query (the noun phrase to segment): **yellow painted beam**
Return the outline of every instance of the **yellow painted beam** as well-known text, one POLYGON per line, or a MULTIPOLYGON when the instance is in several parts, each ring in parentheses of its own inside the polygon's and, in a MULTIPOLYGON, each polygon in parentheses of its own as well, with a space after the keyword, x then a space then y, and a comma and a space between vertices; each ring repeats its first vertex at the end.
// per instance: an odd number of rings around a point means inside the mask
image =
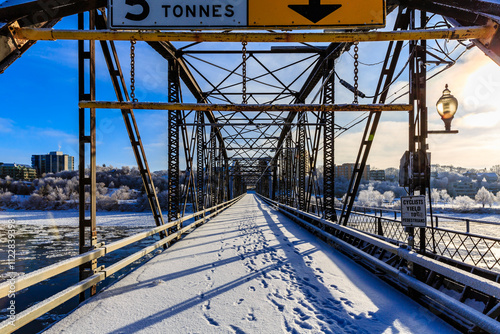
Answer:
POLYGON ((412 106, 408 104, 368 104, 364 105, 352 104, 336 104, 332 105, 320 104, 277 104, 273 105, 257 104, 207 104, 185 103, 171 103, 149 102, 120 102, 98 101, 79 101, 79 108, 116 109, 134 109, 157 110, 194 110, 201 111, 254 112, 280 112, 284 111, 289 112, 316 111, 404 111, 411 110, 412 106))
POLYGON ((474 39, 490 39, 496 31, 496 26, 473 26, 471 27, 461 27, 446 29, 418 30, 404 31, 380 31, 358 32, 331 32, 307 33, 265 32, 184 32, 134 31, 94 30, 61 30, 11 27, 11 31, 17 40, 120 40, 157 41, 230 42, 346 42, 391 41, 445 39, 451 40, 474 39))

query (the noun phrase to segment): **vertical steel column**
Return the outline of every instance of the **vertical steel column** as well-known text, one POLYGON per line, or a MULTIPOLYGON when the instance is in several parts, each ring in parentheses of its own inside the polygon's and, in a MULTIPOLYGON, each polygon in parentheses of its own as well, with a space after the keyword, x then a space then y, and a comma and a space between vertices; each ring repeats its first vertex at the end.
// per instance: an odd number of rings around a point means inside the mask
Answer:
POLYGON ((273 160, 272 171, 272 183, 271 198, 272 200, 276 200, 276 198, 278 191, 278 165, 277 161, 273 160))
MULTIPOLYGON (((428 133, 427 124, 428 120, 426 102, 426 70, 427 52, 426 48, 427 44, 425 40, 421 41, 410 41, 410 56, 411 58, 409 66, 410 74, 410 86, 409 103, 415 107, 409 113, 409 150, 412 161, 410 168, 409 191, 409 195, 426 195, 426 190, 430 185, 430 171, 428 167, 430 165, 427 160, 427 141, 428 133)), ((426 248, 425 228, 420 228, 420 237, 419 252, 424 253, 426 248)), ((410 29, 417 29, 416 25, 416 10, 410 12, 410 29)), ((426 12, 421 11, 420 14, 420 28, 424 28, 427 22, 426 12)), ((414 234, 413 228, 410 228, 410 235, 414 234)))
POLYGON ((277 200, 279 203, 283 203, 283 169, 282 171, 283 163, 283 158, 284 150, 281 150, 278 155, 277 170, 278 183, 277 186, 277 200))
POLYGON ((267 167, 267 160, 259 160, 259 173, 261 176, 259 183, 259 193, 265 197, 269 197, 269 171, 267 167))
POLYGON ((224 196, 223 200, 224 202, 229 200, 230 199, 231 199, 229 176, 229 159, 226 159, 222 157, 224 162, 224 176, 225 180, 224 185, 224 196))
POLYGON ((296 146, 297 144, 297 184, 296 189, 297 205, 297 209, 305 211, 306 209, 306 201, 305 203, 306 195, 305 193, 306 189, 306 171, 307 161, 306 142, 307 138, 306 131, 306 112, 301 112, 298 116, 298 126, 297 130, 298 132, 297 137, 298 135, 296 146))
POLYGON ((240 166, 238 161, 237 160, 234 164, 233 177, 233 190, 234 188, 233 194, 233 198, 238 196, 242 194, 243 192, 242 187, 240 166))
MULTIPOLYGON (((179 122, 178 111, 172 110, 174 111, 168 111, 168 192, 168 222, 174 221, 178 219, 180 215, 180 197, 179 180, 180 176, 179 165, 179 122)), ((172 59, 168 61, 168 101, 171 103, 180 102, 180 91, 179 68, 176 60, 172 59)), ((176 226, 169 229, 168 233, 174 232, 177 230, 176 226)))
POLYGON ((288 160, 288 156, 287 155, 289 151, 287 148, 288 146, 288 142, 286 137, 283 143, 285 149, 283 150, 282 155, 281 173, 282 177, 282 188, 281 186, 282 203, 288 205, 288 160))
POLYGON ((224 194, 225 178, 224 161, 222 153, 222 145, 219 141, 217 161, 218 170, 217 168, 217 190, 218 188, 217 197, 217 204, 222 203, 224 200, 224 194))
POLYGON ((293 177, 294 151, 293 152, 291 132, 289 133, 285 139, 286 155, 285 173, 286 177, 286 196, 287 202, 286 200, 288 206, 294 206, 293 193, 293 187, 294 181, 293 177))
POLYGON ((197 141, 197 180, 196 184, 197 190, 197 196, 198 210, 201 210, 205 208, 205 189, 204 185, 205 181, 205 164, 205 140, 204 111, 197 111, 197 127, 196 131, 197 141))
MULTIPOLYGON (((335 173, 334 146, 335 116, 334 112, 323 112, 323 118, 325 122, 324 141, 324 153, 323 157, 324 161, 324 176, 323 185, 324 193, 323 200, 324 210, 324 219, 336 222, 337 218, 335 207, 335 185, 334 187, 335 173)), ((329 59, 326 63, 324 69, 324 80, 327 80, 323 90, 324 95, 323 104, 334 104, 335 100, 334 88, 335 76, 331 75, 329 79, 328 77, 332 69, 333 70, 335 65, 333 59, 329 59)))
POLYGON ((210 207, 217 204, 217 197, 216 199, 217 191, 217 181, 216 174, 217 176, 216 167, 217 169, 216 162, 217 145, 216 132, 216 128, 212 126, 211 130, 210 139, 210 162, 209 160, 210 168, 210 207))
MULTIPOLYGON (((80 107, 79 112, 79 253, 81 254, 94 249, 97 243, 96 216, 96 118, 95 108, 85 109, 80 107), (87 149, 89 154, 89 170, 87 175, 85 168, 87 161, 87 149), (86 189, 90 195, 86 196, 86 189)), ((96 95, 95 74, 95 41, 78 41, 78 62, 79 84, 79 100, 95 100, 96 95)), ((97 260, 93 260, 79 267, 79 279, 83 280, 92 275, 97 267, 97 260)), ((95 17, 92 10, 88 15, 88 29, 92 31, 95 27, 95 17)), ((81 12, 78 16, 78 26, 79 30, 85 30, 85 14, 81 12)), ((95 285, 90 288, 90 295, 94 295, 96 291, 95 285)), ((85 292, 80 294, 80 301, 85 300, 85 292)))

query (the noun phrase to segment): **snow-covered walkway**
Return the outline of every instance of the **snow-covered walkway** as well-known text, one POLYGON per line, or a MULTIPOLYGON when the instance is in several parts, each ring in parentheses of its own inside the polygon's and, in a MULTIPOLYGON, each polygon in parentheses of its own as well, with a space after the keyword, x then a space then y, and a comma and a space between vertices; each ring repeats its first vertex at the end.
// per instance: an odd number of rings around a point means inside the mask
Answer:
POLYGON ((455 331, 437 317, 402 294, 387 285, 268 206, 252 194, 248 194, 232 207, 173 246, 168 251, 157 256, 85 304, 47 331, 51 333, 238 333, 449 333, 455 331))

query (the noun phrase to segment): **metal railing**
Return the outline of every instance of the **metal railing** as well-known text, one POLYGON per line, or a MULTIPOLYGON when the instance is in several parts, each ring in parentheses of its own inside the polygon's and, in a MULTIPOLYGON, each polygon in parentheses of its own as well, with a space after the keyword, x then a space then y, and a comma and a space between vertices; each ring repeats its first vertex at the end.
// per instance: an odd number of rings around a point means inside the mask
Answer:
MULTIPOLYGON (((38 303, 17 314, 13 326, 8 319, 0 323, 0 333, 11 333, 84 291, 137 260, 170 242, 180 238, 185 233, 203 224, 209 219, 215 216, 235 203, 246 194, 210 208, 188 215, 169 223, 106 245, 102 243, 96 249, 15 278, 15 291, 17 292, 93 260, 153 235, 157 234, 191 219, 195 219, 195 221, 162 239, 107 267, 102 266, 98 268, 94 274, 86 279, 79 282, 45 300, 38 303)), ((11 284, 8 280, 0 285, 0 299, 6 297, 12 291, 11 284)))
MULTIPOLYGON (((380 225, 384 227, 386 221, 395 224, 395 220, 372 216, 370 221, 368 215, 357 213, 365 217, 357 219, 357 229, 349 226, 343 226, 289 206, 281 204, 264 197, 258 197, 276 208, 290 218, 311 231, 324 240, 335 245, 337 249, 350 254, 357 262, 361 260, 373 267, 378 276, 390 277, 393 281, 406 287, 409 291, 413 290, 429 298, 431 307, 434 311, 438 304, 448 312, 470 323, 463 328, 468 328, 473 331, 479 328, 491 333, 500 333, 500 323, 496 320, 500 306, 497 299, 500 295, 500 284, 494 280, 486 279, 471 272, 460 270, 453 266, 429 257, 423 256, 404 246, 395 244, 394 240, 378 235, 380 225), (490 309, 485 307, 482 311, 470 306, 466 303, 468 291, 475 291, 483 296, 488 296, 484 306, 490 301, 492 304, 490 309), (463 293, 464 298, 453 296, 457 292, 452 290, 451 295, 446 294, 447 288, 441 291, 433 285, 439 276, 463 288, 463 293), (400 259, 427 269, 428 278, 420 280, 409 273, 406 267, 398 267, 400 259)), ((400 234, 401 230, 395 228, 393 234, 396 235, 400 234)))
MULTIPOLYGON (((432 253, 441 256, 457 261, 500 272, 500 238, 470 233, 470 226, 471 222, 493 225, 500 225, 499 223, 461 218, 455 218, 443 216, 435 216, 437 222, 436 226, 445 219, 463 222, 465 228, 465 232, 439 227, 426 227, 426 252, 432 253)), ((399 220, 352 211, 348 226, 372 235, 376 235, 385 239, 403 243, 407 243, 408 235, 399 220)), ((415 244, 418 250, 419 244, 419 234, 415 233, 415 244)))

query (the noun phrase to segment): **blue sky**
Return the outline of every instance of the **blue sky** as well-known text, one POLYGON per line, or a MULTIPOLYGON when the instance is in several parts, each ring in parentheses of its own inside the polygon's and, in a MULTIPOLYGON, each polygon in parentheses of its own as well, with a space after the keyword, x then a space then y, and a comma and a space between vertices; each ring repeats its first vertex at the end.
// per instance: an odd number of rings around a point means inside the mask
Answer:
MULTIPOLYGON (((77 43, 73 41, 38 42, 0 76, 2 108, 0 116, 0 162, 30 163, 31 155, 60 150, 73 156, 78 157, 78 122, 77 43)), ((483 168, 500 164, 500 135, 498 130, 500 123, 500 94, 500 68, 475 48, 468 52, 454 67, 428 82, 428 103, 430 118, 429 129, 442 129, 443 125, 437 114, 434 106, 447 82, 461 105, 452 126, 461 132, 457 135, 435 135, 428 138, 433 163, 444 165, 451 164, 464 167, 483 168)), ((97 127, 97 164, 134 166, 135 162, 120 112, 115 110, 98 110, 97 127)), ((401 156, 407 148, 407 118, 405 113, 384 114, 376 137, 369 163, 377 168, 397 167, 401 156)), ((137 43, 137 94, 140 101, 166 101, 166 62, 144 43, 137 43)), ((152 171, 166 169, 166 113, 161 111, 136 111, 136 117, 152 171)), ((355 160, 364 125, 358 125, 337 140, 336 163, 351 162, 355 160)), ((97 78, 98 100, 116 100, 103 60, 98 51, 97 78)), ((360 60, 365 63, 376 63, 384 59, 386 43, 365 43, 360 45, 360 60)), ((368 95, 372 95, 381 66, 362 66, 360 68, 360 89, 368 95)), ((342 78, 352 83, 352 57, 345 53, 337 64, 337 71, 342 78)), ((117 44, 127 82, 129 69, 129 42, 121 42, 117 44)), ((336 99, 338 103, 350 103, 353 95, 338 84, 336 99)), ((76 29, 76 16, 67 18, 58 24, 57 29, 76 29)), ((359 114, 342 114, 336 118, 341 125, 353 120, 359 114)), ((408 82, 406 72, 390 91, 390 96, 408 82)), ((407 103, 407 96, 395 102, 407 103)), ((388 27, 392 26, 393 17, 389 16, 388 27)), ((366 99, 361 103, 370 103, 371 99, 366 99)), ((403 56, 400 66, 406 61, 403 56)))

